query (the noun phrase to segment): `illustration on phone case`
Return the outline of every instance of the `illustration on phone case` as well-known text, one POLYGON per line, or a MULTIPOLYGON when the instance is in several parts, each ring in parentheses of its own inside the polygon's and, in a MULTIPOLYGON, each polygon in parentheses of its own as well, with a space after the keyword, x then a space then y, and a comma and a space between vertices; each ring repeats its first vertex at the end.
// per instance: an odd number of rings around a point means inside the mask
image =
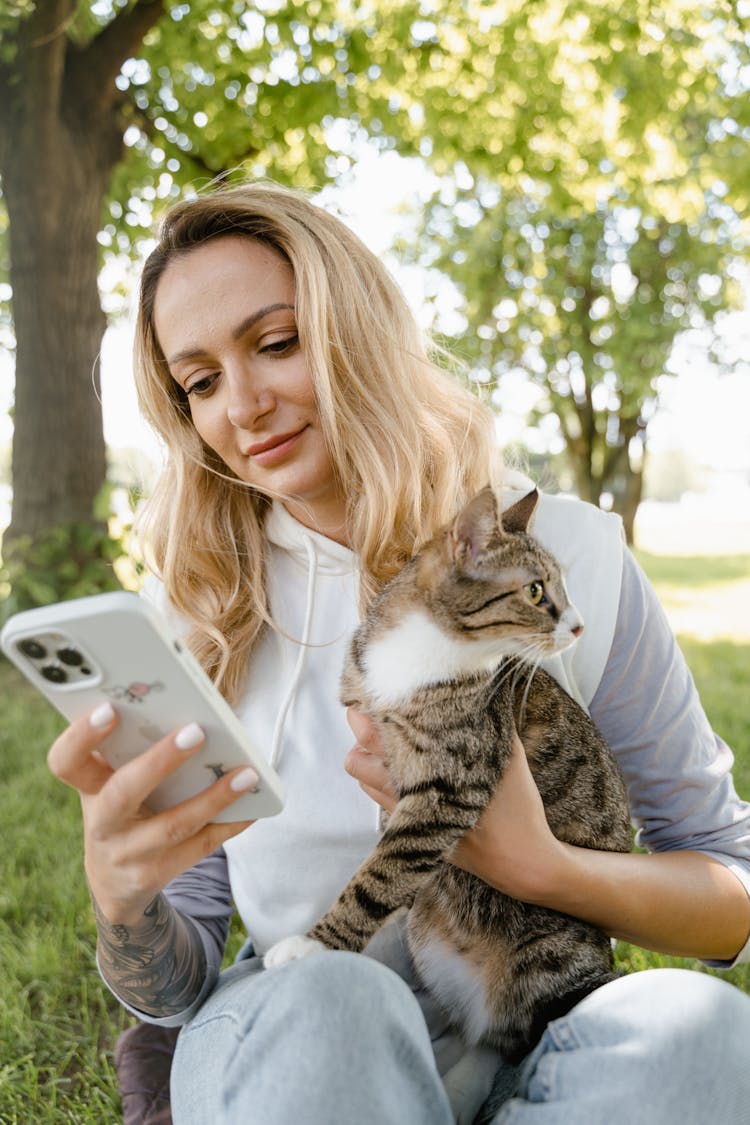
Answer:
POLYGON ((206 763, 205 768, 213 772, 217 781, 226 774, 226 771, 222 764, 210 763, 206 763))
POLYGON ((112 699, 122 701, 142 703, 147 696, 152 692, 164 690, 165 686, 161 681, 156 681, 150 684, 138 681, 134 681, 126 687, 119 685, 104 689, 105 693, 112 699))

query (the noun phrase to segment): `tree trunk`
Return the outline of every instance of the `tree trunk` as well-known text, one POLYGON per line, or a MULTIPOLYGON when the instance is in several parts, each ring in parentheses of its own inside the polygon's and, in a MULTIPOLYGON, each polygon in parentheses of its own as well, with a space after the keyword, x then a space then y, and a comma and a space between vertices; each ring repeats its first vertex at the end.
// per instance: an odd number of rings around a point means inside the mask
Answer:
POLYGON ((98 359, 105 322, 98 295, 98 232, 109 169, 96 169, 93 154, 82 150, 80 141, 61 129, 46 152, 24 152, 20 143, 16 158, 3 171, 3 185, 10 223, 11 282, 17 347, 13 453, 13 515, 7 539, 36 534, 58 524, 92 521, 94 501, 105 480, 106 467, 100 403, 98 399, 98 359))
POLYGON ((38 535, 58 525, 85 524, 94 521, 94 502, 107 476, 99 388, 99 355, 105 324, 98 291, 99 253, 97 239, 110 178, 123 150, 123 98, 114 81, 123 60, 131 56, 163 13, 165 0, 137 0, 121 10, 88 45, 80 46, 67 36, 79 0, 45 0, 20 19, 0 65, 0 171, 10 227, 10 274, 17 350, 13 453, 13 515, 5 540, 38 535))
POLYGON ((623 524, 628 545, 632 546, 635 540, 634 527, 638 509, 643 495, 644 473, 646 452, 644 447, 642 463, 638 469, 629 468, 626 479, 620 514, 623 520, 623 524))
POLYGON ((587 449, 584 456, 577 455, 568 448, 568 455, 573 472, 576 486, 576 491, 580 499, 598 506, 601 498, 601 482, 594 474, 591 468, 591 459, 587 449))

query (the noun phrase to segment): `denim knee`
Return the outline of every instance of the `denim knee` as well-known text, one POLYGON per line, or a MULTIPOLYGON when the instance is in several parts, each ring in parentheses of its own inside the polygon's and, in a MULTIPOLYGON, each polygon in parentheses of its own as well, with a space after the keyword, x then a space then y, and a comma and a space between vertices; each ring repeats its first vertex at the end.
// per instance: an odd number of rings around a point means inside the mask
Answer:
POLYGON ((334 1013, 336 1017, 336 1026, 352 1035, 354 1024, 361 1023, 375 1031, 385 1020, 423 1029, 424 1021, 418 1004, 411 991, 396 973, 368 957, 343 951, 333 951, 309 956, 276 969, 261 970, 259 958, 239 963, 224 971, 215 990, 184 1030, 188 1036, 207 1024, 220 1020, 232 1026, 236 1036, 243 1037, 258 1019, 273 1016, 278 1025, 296 1034, 304 1029, 311 1035, 323 1021, 328 1035, 334 1013))
MULTIPOLYGON (((604 1034, 613 1041, 635 1039, 648 1053, 702 1050, 711 1054, 713 1044, 722 1043, 724 1050, 731 1052, 737 1042, 736 1030, 743 1025, 750 1034, 750 997, 724 980, 696 971, 681 969, 662 969, 640 972, 625 976, 590 995, 570 1013, 567 1028, 574 1029, 576 1040, 594 1044, 604 1034)), ((566 1028, 566 1019, 560 1022, 566 1028)))
POLYGON ((373 1122, 407 1120, 414 1125, 437 1125, 450 1119, 450 1109, 439 1078, 421 1010, 409 987, 388 967, 358 954, 327 951, 268 971, 244 962, 227 970, 214 993, 180 1035, 173 1072, 173 1104, 176 1124, 191 1125, 211 1120, 218 1125, 259 1122, 265 1125, 303 1121, 308 1125, 330 1125, 334 1122, 373 1122))
POLYGON ((287 1005, 297 1018, 316 1018, 316 1013, 325 1013, 327 1021, 335 1011, 340 1020, 370 1025, 389 1018, 399 1022, 417 1020, 423 1025, 421 1010, 411 991, 396 973, 368 957, 344 951, 331 951, 309 956, 278 969, 267 970, 269 984, 273 984, 274 1004, 279 1011, 287 1005))
POLYGON ((552 1023, 523 1068, 520 1098, 514 1099, 497 1118, 499 1122, 556 1124, 573 1118, 580 1125, 606 1120, 614 1125, 638 1120, 645 1125, 702 1125, 711 1120, 724 1125, 745 1123, 750 1097, 750 1075, 746 1063, 746 1045, 750 1036, 750 997, 723 980, 696 971, 667 969, 645 971, 620 978, 591 994, 564 1017, 552 1023))

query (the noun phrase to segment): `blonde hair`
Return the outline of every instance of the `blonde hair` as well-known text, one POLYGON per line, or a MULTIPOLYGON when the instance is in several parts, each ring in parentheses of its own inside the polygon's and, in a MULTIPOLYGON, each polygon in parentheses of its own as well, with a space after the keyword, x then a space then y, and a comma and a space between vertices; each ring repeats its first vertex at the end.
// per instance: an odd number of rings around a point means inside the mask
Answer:
POLYGON ((359 559, 362 608, 455 511, 495 474, 493 415, 470 391, 429 357, 422 335, 399 289, 383 265, 344 224, 299 193, 264 182, 219 190, 172 207, 161 224, 158 243, 143 269, 136 334, 136 382, 142 411, 166 444, 168 461, 140 523, 150 565, 162 578, 168 599, 193 627, 188 643, 203 666, 230 701, 239 695, 251 653, 269 617, 266 593, 263 521, 271 500, 237 478, 202 441, 193 427, 185 394, 169 373, 152 320, 156 289, 168 262, 209 239, 230 234, 255 239, 278 252, 291 266, 295 282, 295 308, 300 345, 310 369, 333 470, 347 498, 347 542, 359 559))

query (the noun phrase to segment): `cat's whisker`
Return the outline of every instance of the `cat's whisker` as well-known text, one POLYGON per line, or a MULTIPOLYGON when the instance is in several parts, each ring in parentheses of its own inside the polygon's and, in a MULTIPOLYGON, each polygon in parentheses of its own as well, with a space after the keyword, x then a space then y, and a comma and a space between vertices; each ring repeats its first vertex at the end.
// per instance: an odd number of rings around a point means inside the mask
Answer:
POLYGON ((542 658, 541 654, 529 670, 522 699, 520 705, 521 724, 524 720, 529 693, 531 689, 533 680, 539 668, 542 658))
POLYGON ((522 662, 516 657, 512 656, 508 656, 499 666, 492 681, 491 688, 488 698, 490 701, 505 683, 509 678, 511 681, 511 693, 514 693, 516 681, 523 668, 522 662))

